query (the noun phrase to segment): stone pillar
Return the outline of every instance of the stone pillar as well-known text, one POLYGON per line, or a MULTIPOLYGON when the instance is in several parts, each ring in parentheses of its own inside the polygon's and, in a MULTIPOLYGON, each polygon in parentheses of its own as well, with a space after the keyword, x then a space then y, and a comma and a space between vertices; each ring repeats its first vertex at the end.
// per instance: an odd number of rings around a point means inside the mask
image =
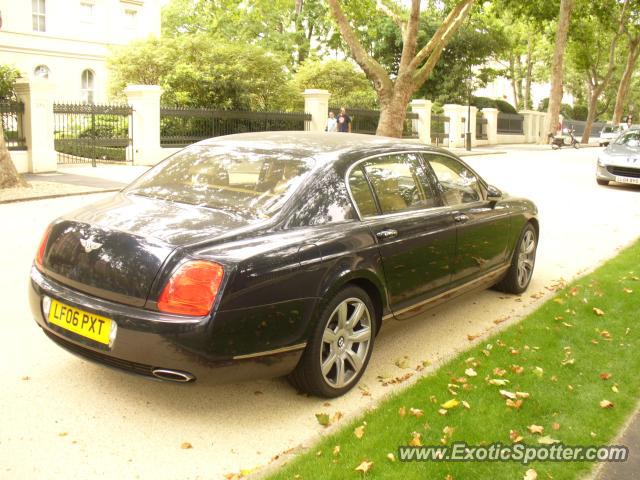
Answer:
POLYGON ((28 152, 28 171, 32 173, 57 171, 57 156, 54 145, 54 131, 53 96, 54 86, 50 80, 38 78, 28 80, 20 78, 16 83, 15 90, 19 101, 24 103, 25 109, 23 119, 23 129, 26 140, 28 152))
POLYGON ((484 118, 488 119, 487 120, 487 137, 489 145, 494 145, 498 143, 497 132, 498 109, 494 108, 483 108, 482 110, 484 118))
POLYGON ((457 147, 464 148, 464 135, 467 124, 462 122, 462 118, 466 118, 466 107, 461 105, 453 104, 445 104, 443 107, 444 115, 449 118, 449 147, 453 148, 457 147))
POLYGON ((534 143, 538 140, 535 131, 535 125, 537 122, 537 112, 529 110, 524 110, 519 112, 523 117, 523 133, 525 137, 525 143, 534 143))
POLYGON ((431 118, 432 102, 425 99, 416 99, 411 101, 411 111, 418 114, 418 119, 414 121, 417 126, 418 137, 421 142, 428 145, 431 145, 431 118))
POLYGON ((305 112, 311 114, 311 121, 305 123, 305 131, 321 132, 325 131, 329 108, 329 100, 330 94, 327 90, 321 89, 307 89, 302 93, 305 101, 305 112))
MULTIPOLYGON (((476 122, 478 109, 474 106, 470 106, 470 119, 471 145, 472 147, 477 145, 477 140, 476 136, 477 124, 476 122)), ((467 111, 465 106, 465 108, 465 118, 467 111)), ((465 127, 465 134, 466 132, 466 125, 465 127)))
POLYGON ((162 91, 161 87, 156 85, 128 85, 124 91, 128 103, 133 109, 131 130, 133 145, 133 165, 154 165, 164 158, 160 144, 160 98, 162 91))

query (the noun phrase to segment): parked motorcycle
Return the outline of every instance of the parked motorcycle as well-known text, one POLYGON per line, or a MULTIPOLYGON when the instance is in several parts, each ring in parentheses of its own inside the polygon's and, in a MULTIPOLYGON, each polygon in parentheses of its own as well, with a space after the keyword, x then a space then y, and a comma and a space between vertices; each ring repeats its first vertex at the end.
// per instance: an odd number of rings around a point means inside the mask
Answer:
POLYGON ((553 150, 561 148, 564 146, 571 146, 576 149, 580 148, 578 140, 574 136, 575 129, 571 128, 571 129, 563 129, 563 135, 555 136, 553 134, 549 134, 549 142, 553 150))

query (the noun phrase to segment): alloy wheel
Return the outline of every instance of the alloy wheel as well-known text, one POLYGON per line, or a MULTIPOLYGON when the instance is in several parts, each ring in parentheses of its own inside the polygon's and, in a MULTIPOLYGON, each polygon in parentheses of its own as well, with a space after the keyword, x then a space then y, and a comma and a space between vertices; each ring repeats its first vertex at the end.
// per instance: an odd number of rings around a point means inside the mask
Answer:
POLYGON ((529 281, 533 271, 536 249, 536 240, 534 230, 528 229, 524 234, 520 244, 520 248, 518 253, 517 276, 518 285, 523 288, 529 281))
POLYGON ((352 382, 363 368, 371 344, 372 334, 372 324, 371 315, 365 303, 357 298, 349 298, 342 301, 334 310, 329 318, 323 334, 320 355, 321 372, 326 382, 334 388, 341 388, 352 382))

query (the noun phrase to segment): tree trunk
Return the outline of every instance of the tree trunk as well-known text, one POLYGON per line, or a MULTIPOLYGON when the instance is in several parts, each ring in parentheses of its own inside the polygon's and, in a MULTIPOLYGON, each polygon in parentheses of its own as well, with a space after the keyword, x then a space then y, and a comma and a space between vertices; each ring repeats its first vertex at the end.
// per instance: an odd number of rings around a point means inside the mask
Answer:
POLYGON ((387 102, 382 103, 380 117, 376 132, 376 135, 395 137, 402 137, 408 104, 412 93, 410 84, 400 84, 396 83, 395 90, 393 97, 387 102))
POLYGON ((4 132, 0 121, 0 189, 21 186, 29 186, 19 175, 12 160, 4 138, 4 132))
POLYGON ((640 54, 640 37, 635 37, 630 43, 624 72, 620 81, 617 93, 612 121, 613 125, 618 125, 621 121, 628 95, 629 89, 636 63, 640 54))
POLYGON ((590 93, 588 105, 588 114, 585 126, 583 135, 581 139, 581 143, 588 144, 593 124, 596 118, 597 114, 597 106, 598 100, 603 90, 603 84, 594 88, 590 93))
MULTIPOLYGON (((556 35, 551 74, 551 87, 547 115, 545 119, 545 127, 547 134, 555 134, 556 127, 559 122, 559 117, 563 92, 564 68, 564 54, 567 42, 569 26, 570 26, 571 11, 573 6, 573 0, 561 0, 560 5, 558 25, 556 35)), ((540 143, 547 143, 549 139, 543 136, 540 140, 540 143)))
POLYGON ((524 110, 533 109, 531 98, 532 71, 533 69, 533 42, 531 38, 529 38, 528 43, 528 48, 526 60, 525 86, 524 97, 524 110))
POLYGON ((517 83, 518 83, 515 65, 515 54, 512 52, 509 58, 509 75, 511 79, 511 84, 514 101, 514 105, 517 109, 520 99, 517 83))

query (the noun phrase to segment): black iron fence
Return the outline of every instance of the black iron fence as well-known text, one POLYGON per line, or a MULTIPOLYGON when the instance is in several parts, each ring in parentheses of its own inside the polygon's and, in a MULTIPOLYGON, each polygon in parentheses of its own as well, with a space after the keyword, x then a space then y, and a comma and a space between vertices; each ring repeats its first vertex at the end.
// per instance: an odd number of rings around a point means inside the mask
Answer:
POLYGON ((268 131, 282 131, 305 130, 305 122, 311 121, 311 115, 299 112, 265 112, 229 111, 210 109, 198 109, 175 107, 162 107, 161 112, 160 127, 161 147, 183 147, 201 140, 213 137, 238 133, 268 131))
MULTIPOLYGON (((572 127, 574 130, 574 136, 579 137, 583 135, 587 121, 581 121, 568 119, 564 118, 563 121, 563 128, 571 129, 572 127)), ((603 127, 608 124, 604 122, 594 122, 591 130, 590 137, 599 137, 601 131, 603 127)))
POLYGON ((120 163, 133 160, 132 132, 133 134, 132 109, 129 105, 62 104, 55 103, 53 108, 54 112, 54 141, 55 149, 58 153, 58 163, 68 164, 87 163, 120 163))
POLYGON ((488 120, 477 114, 476 117, 476 139, 483 140, 488 140, 488 120))
POLYGON ((523 125, 524 117, 519 114, 512 114, 499 112, 498 114, 497 125, 497 133, 502 134, 523 134, 523 125))
POLYGON ((442 145, 448 145, 449 133, 449 117, 443 115, 431 114, 431 125, 430 129, 431 133, 431 142, 437 146, 442 145))
MULTIPOLYGON (((369 134, 375 136, 380 117, 380 110, 349 108, 346 113, 351 117, 352 123, 352 133, 369 134)), ((419 115, 414 112, 407 112, 403 126, 403 138, 418 138, 418 129, 417 122, 419 115)), ((337 117, 340 111, 340 107, 332 106, 328 109, 337 117)))
POLYGON ((22 102, 6 101, 0 102, 0 120, 2 123, 5 141, 9 150, 26 150, 26 141, 23 128, 24 104, 22 102))

